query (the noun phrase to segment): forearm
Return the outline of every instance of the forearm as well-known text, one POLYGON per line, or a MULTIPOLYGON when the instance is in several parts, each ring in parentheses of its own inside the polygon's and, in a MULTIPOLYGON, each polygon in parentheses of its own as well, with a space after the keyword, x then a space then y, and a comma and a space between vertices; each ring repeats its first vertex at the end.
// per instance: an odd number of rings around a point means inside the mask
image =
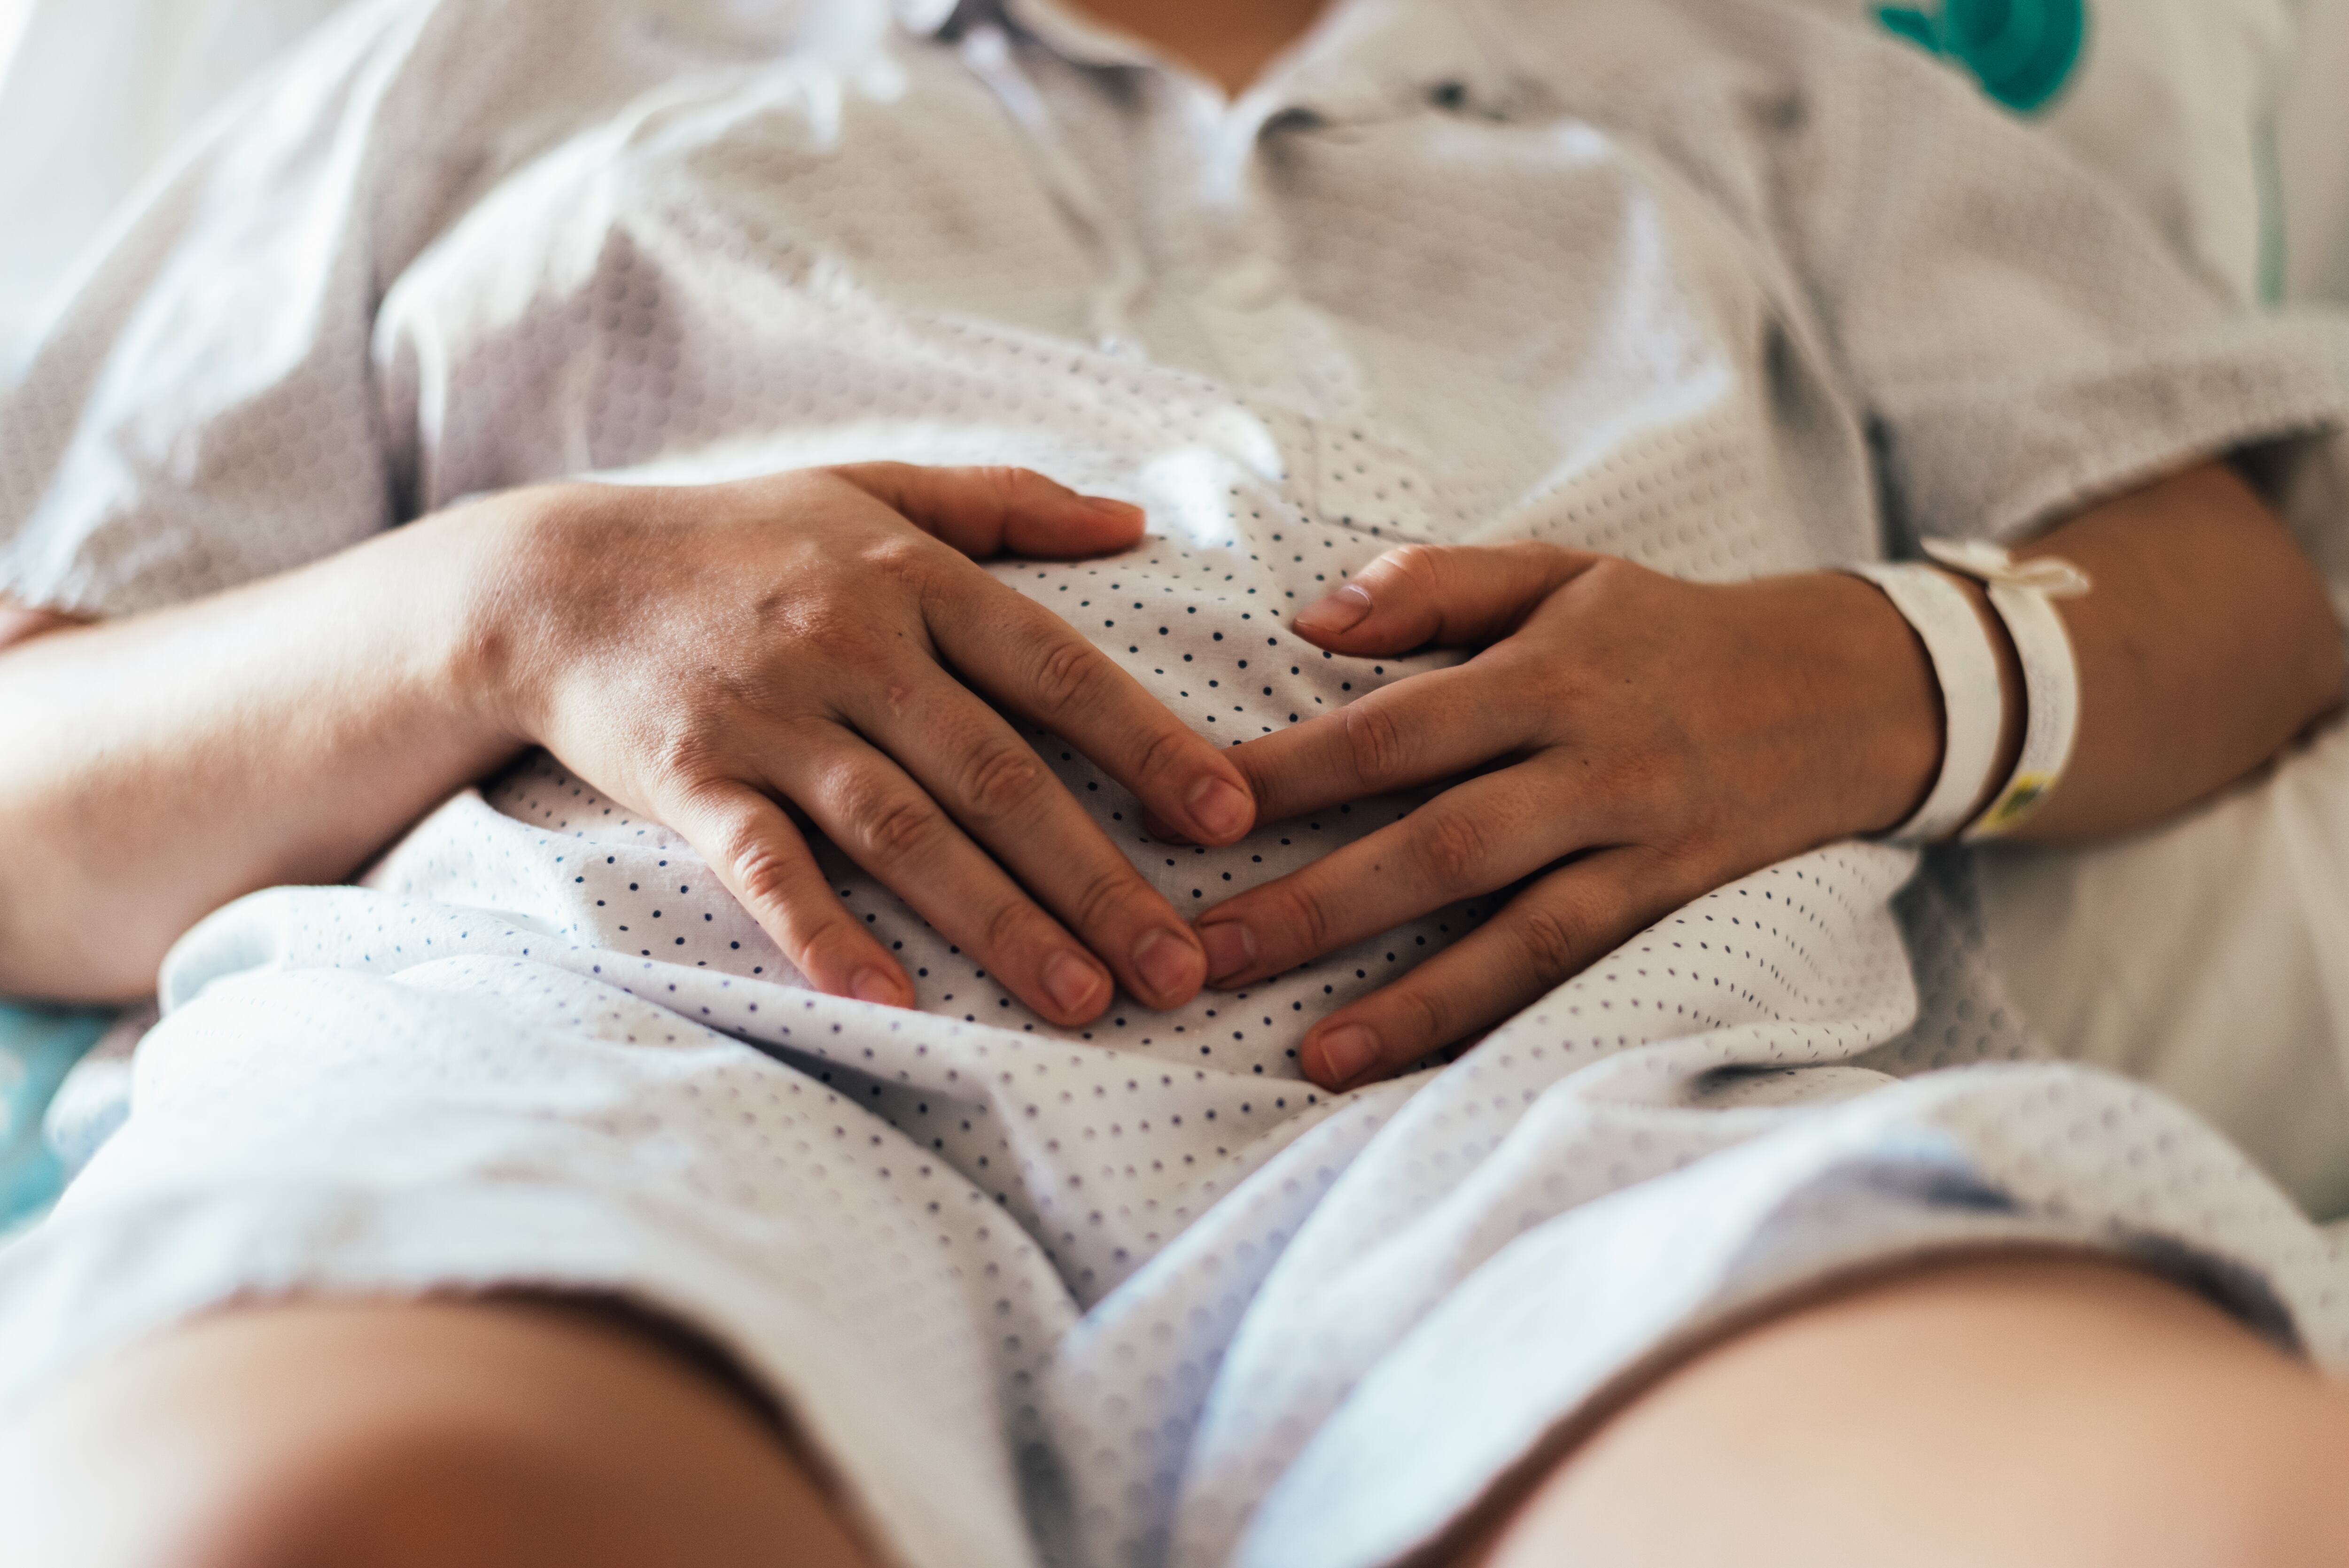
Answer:
MULTIPOLYGON (((1934 670, 1921 639, 1878 586, 1844 571, 1786 574, 1727 584, 1685 582, 1615 559, 1546 544, 1401 547, 1379 557, 1294 620, 1299 634, 1334 655, 1390 658, 1434 645, 1475 649, 1466 664, 1403 678, 1233 751, 1267 820, 1452 779, 1432 800, 1349 847, 1211 908, 1199 922, 1216 987, 1239 991, 1425 912, 1507 889, 1493 916, 1403 975, 1326 1016, 1299 1045, 1299 1065, 1323 1087, 1350 1090, 1498 1023, 1692 899, 1814 848, 1889 830, 1914 814, 1940 771, 1943 728, 1934 670)), ((2031 827, 2045 838, 2120 833, 2158 820, 2258 766, 2341 696, 2343 642, 2317 574, 2277 521, 2224 469, 2202 468, 2084 513, 2031 547, 2070 558, 2095 581, 2091 594, 2060 603, 2080 666, 2083 726, 2071 769, 2031 827)), ((2011 692, 2006 771, 2019 752, 2023 693, 2011 692)))
MULTIPOLYGON (((2079 566, 2094 585, 2087 595, 2057 602, 2079 667, 2079 729, 2069 769, 2016 837, 2056 841, 2121 834, 2154 824, 2251 771, 2344 696, 2342 635, 2317 571, 2257 496, 2226 468, 2211 463, 2086 511, 2014 551, 2018 558, 2054 555, 2079 566)), ((1916 809, 1938 766, 1940 716, 1924 649, 1882 596, 1838 574, 1756 583, 1744 592, 1786 601, 1780 626, 1842 629, 1810 662, 1837 671, 1818 686, 1837 719, 1820 743, 1859 763, 1832 781, 1864 803, 1845 819, 1847 828, 1887 829, 1916 809)), ((2000 662, 2008 717, 1999 758, 1976 810, 1986 808, 2016 763, 2028 707, 2015 655, 1980 587, 1966 583, 2000 662)))
POLYGON ((147 994, 169 944, 212 909, 262 886, 342 880, 450 790, 492 769, 519 744, 494 699, 504 652, 489 628, 502 528, 494 510, 475 509, 403 528, 328 561, 212 599, 119 622, 46 631, 0 650, 0 822, 11 849, 0 861, 0 994, 84 1000, 119 1000, 147 994))
POLYGON ((2080 726, 2074 758, 2063 782, 2017 836, 2053 841, 2106 836, 2147 827, 2253 770, 2344 697, 2343 637, 2318 572, 2270 511, 2231 470, 2212 463, 2088 511, 2014 553, 2058 555, 2083 569, 2095 586, 2083 597, 2058 603, 2081 670, 2080 726))

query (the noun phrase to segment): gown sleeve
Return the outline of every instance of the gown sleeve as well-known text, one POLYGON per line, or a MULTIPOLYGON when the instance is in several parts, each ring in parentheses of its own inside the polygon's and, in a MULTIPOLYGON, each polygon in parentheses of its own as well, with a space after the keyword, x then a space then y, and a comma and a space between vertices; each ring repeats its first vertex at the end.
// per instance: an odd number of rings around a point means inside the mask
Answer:
POLYGON ((2045 137, 1988 103, 1963 79, 1903 46, 1836 21, 1771 5, 1781 77, 1798 85, 1775 113, 1772 205, 1783 244, 1824 324, 1876 442, 1882 482, 1896 521, 1916 534, 2012 536, 2184 465, 2240 449, 2333 431, 2349 417, 2349 330, 2323 315, 2255 315, 2222 298, 2171 253, 2123 194, 2045 137))

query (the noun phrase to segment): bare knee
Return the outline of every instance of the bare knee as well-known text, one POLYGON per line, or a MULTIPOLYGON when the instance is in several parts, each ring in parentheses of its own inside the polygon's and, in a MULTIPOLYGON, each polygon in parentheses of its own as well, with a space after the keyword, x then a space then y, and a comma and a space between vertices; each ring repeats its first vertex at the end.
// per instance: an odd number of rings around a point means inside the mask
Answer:
POLYGON ((1584 1441, 1463 1559, 1484 1568, 1737 1562, 1756 1568, 1778 1564, 2034 1563, 2055 1568, 2311 1568, 2349 1561, 2349 1394, 2281 1355, 2198 1297, 2149 1276, 2092 1261, 2022 1257, 1929 1269, 1763 1323, 1680 1366, 1584 1441))
POLYGON ((859 1565, 864 1561, 816 1488, 750 1409, 658 1349, 615 1329, 544 1311, 501 1305, 284 1307, 224 1315, 168 1335, 69 1383, 0 1439, 0 1512, 16 1541, 40 1542, 26 1559, 63 1568, 529 1568, 535 1564, 859 1565))

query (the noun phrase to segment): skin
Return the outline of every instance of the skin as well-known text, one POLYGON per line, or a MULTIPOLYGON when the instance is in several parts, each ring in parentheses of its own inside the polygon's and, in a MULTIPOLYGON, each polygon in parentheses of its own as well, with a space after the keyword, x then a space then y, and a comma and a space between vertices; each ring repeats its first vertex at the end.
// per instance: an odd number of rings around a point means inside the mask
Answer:
POLYGON ((1155 1006, 1195 995, 1206 967, 1196 939, 979 694, 1064 737, 1164 815, 1218 842, 1241 836, 1254 820, 1238 772, 1072 630, 971 563, 1005 547, 1033 557, 1096 555, 1138 541, 1142 516, 1014 469, 936 470, 878 463, 683 492, 567 485, 520 491, 427 520, 284 577, 154 615, 47 631, 0 654, 0 815, 37 845, 0 876, 0 991, 110 1001, 146 994, 167 945, 211 908, 263 885, 342 880, 446 794, 530 744, 545 745, 608 795, 685 834, 792 960, 823 990, 904 1006, 913 989, 890 954, 837 903, 783 802, 788 801, 1048 1018, 1073 1026, 1107 1008, 1114 983, 1155 1006))
MULTIPOLYGON (((1604 556, 1534 544, 1392 551, 1296 619, 1299 633, 1330 651, 1370 657, 1437 645, 1479 650, 1465 665, 1408 679, 1234 753, 1268 821, 1391 790, 1472 775, 1403 820, 1206 913, 1199 923, 1215 985, 1238 988, 1456 900, 1525 884, 1495 919, 1405 977, 1316 1024, 1299 1052, 1308 1076, 1331 1088, 1360 1087, 1506 1018, 1672 909, 1741 875, 1820 844, 1897 825, 1916 808, 1939 769, 1939 699, 1922 647, 1878 589, 1840 573, 1810 574, 1727 585, 1684 583, 1604 556)), ((2018 553, 2062 555, 2087 572, 2095 592, 2060 605, 2080 661, 2083 722, 2071 769, 2022 836, 2047 840, 2115 834, 2154 823, 2261 764, 2342 696, 2342 646, 2316 573, 2265 506, 2230 470, 2209 464, 2081 514, 2018 553)), ((2002 779, 2021 741, 2010 724, 2002 779)))
MULTIPOLYGON (((1525 884, 1485 932, 1316 1029, 1306 1060, 1323 1082, 1357 1082, 1501 1016, 1686 895, 1814 843, 1899 820, 1936 771, 1940 717, 1921 647, 1872 588, 1830 574, 1701 588, 1600 558, 1523 547, 1394 552, 1297 624, 1332 652, 1463 645, 1476 658, 1229 755, 1198 742, 1071 633, 969 564, 991 552, 1080 556, 1132 545, 1142 520, 1025 474, 862 467, 685 492, 545 486, 420 521, 328 562, 203 603, 98 627, 0 605, 0 814, 16 848, 0 878, 0 989, 109 1000, 140 994, 177 932, 231 896, 275 882, 341 879, 453 788, 538 743, 617 799, 684 831, 816 985, 902 1000, 904 977, 814 879, 789 801, 1051 1018, 1079 1023, 1107 1006, 1110 978, 1160 1006, 1310 956, 1355 919, 1382 925, 1474 891, 1525 884), (1211 913, 1194 939, 1048 779, 977 693, 1059 732, 1133 789, 1169 831, 1224 843, 1263 820, 1416 780, 1477 772, 1406 823, 1211 913), (1350 1076, 1334 1041, 1349 1026, 1371 1032, 1373 1061, 1350 1076)), ((2058 1568, 2226 1568, 2349 1561, 2349 1398, 2178 1286, 2110 1264, 2015 1255, 1854 1282, 1689 1350, 1424 1558, 1442 1566, 2033 1562, 2058 1568)), ((0 1510, 15 1549, 55 1568, 588 1568, 883 1567, 849 1501, 713 1360, 607 1315, 478 1301, 252 1305, 173 1330, 62 1382, 0 1430, 0 1510)), ((2252 767, 2340 695, 2342 651, 2315 573, 2248 491, 2214 467, 2084 513, 2042 542, 2088 569, 2097 592, 2064 609, 2082 661, 2085 717, 2075 769, 2032 828, 2046 837, 2117 831, 2158 818, 2252 767)), ((1093 0, 1093 9, 1238 93, 1311 17, 1314 4, 1093 0)))
POLYGON ((77 1379, 0 1438, 0 1515, 8 1518, 10 1561, 55 1568, 773 1568, 783 1542, 793 1568, 862 1568, 872 1561, 814 1472, 750 1404, 633 1330, 580 1314, 509 1302, 302 1305, 221 1315, 145 1344, 77 1379))
MULTIPOLYGON (((2327 1568, 2349 1559, 2349 1396, 2178 1286, 2109 1263, 2048 1255, 1962 1259, 1848 1285, 1745 1326, 1662 1371, 1423 1555, 1413 1568, 1868 1568, 2020 1563, 2044 1568, 2327 1568)), ((628 1328, 539 1305, 454 1302, 292 1305, 227 1312, 160 1336, 68 1381, 0 1434, 0 1508, 16 1559, 51 1568, 888 1568, 846 1496, 733 1389, 628 1328)))
POLYGON ((1163 0, 1082 0, 1080 7, 1099 20, 1133 36, 1220 88, 1228 98, 1238 98, 1263 76, 1268 67, 1302 36, 1321 11, 1324 0, 1195 0, 1172 5, 1163 0))
POLYGON ((1734 1563, 1743 1568, 1975 1568, 1992 1563, 2085 1568, 2311 1568, 2349 1561, 2349 1393, 2244 1332, 2237 1321, 2190 1292, 2106 1261, 2018 1254, 1919 1268, 1775 1315, 1674 1367, 1526 1489, 1496 1498, 1496 1522, 1431 1560, 1465 1568, 1642 1568, 1734 1563))

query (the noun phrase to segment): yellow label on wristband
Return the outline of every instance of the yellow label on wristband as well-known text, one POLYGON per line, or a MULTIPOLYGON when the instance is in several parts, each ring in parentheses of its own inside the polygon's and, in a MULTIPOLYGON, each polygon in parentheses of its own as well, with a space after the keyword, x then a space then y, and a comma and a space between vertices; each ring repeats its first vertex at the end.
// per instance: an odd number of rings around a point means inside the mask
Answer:
POLYGON ((1990 809, 1962 835, 1969 842, 1998 838, 2017 829, 2040 808, 2064 775, 2076 741, 2079 715, 2079 680, 2075 657, 2066 630, 2051 597, 2044 591, 1993 582, 1986 586, 1990 602, 2009 631, 2023 673, 2026 710, 2023 741, 2017 765, 1990 809))
POLYGON ((2033 812, 2055 781, 2055 774, 2032 773, 2014 775, 1998 799, 1978 820, 1971 831, 1984 837, 2000 835, 2019 825, 2033 812))

